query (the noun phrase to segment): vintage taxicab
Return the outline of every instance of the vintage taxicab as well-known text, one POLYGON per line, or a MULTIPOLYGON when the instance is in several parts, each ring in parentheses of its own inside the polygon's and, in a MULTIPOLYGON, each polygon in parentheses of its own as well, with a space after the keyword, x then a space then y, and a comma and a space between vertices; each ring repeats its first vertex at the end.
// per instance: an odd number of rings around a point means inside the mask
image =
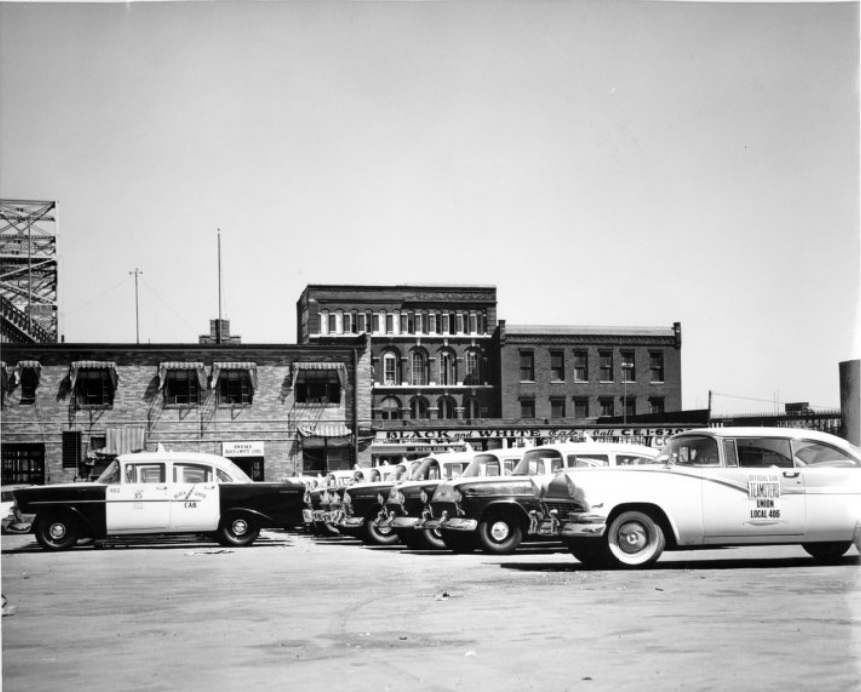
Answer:
POLYGON ((378 526, 375 522, 392 486, 410 478, 412 474, 421 464, 421 460, 411 460, 395 465, 394 473, 388 474, 386 478, 377 482, 355 484, 346 488, 341 498, 341 518, 337 525, 338 530, 343 534, 362 539, 363 543, 371 545, 392 545, 398 542, 398 536, 390 526, 378 526))
POLYGON ((189 452, 145 452, 120 456, 112 462, 95 482, 34 486, 14 491, 15 501, 21 512, 34 514, 33 531, 39 544, 47 550, 64 550, 75 546, 79 539, 96 539, 143 534, 172 534, 183 533, 207 535, 223 545, 237 547, 253 544, 262 528, 292 528, 301 527, 304 485, 298 482, 254 482, 232 461, 215 455, 189 452))
POLYGON ((543 493, 554 475, 565 469, 599 468, 641 464, 653 460, 660 450, 644 445, 587 440, 547 445, 527 449, 510 476, 502 478, 468 478, 440 484, 431 501, 431 510, 435 521, 430 521, 426 526, 439 528, 446 546, 456 552, 469 552, 478 548, 493 554, 509 554, 515 551, 525 537, 535 540, 551 539, 549 532, 540 530, 543 493))
MULTIPOLYGON (((439 527, 425 528, 425 522, 430 519, 430 502, 436 489, 441 483, 452 478, 444 476, 445 467, 438 473, 435 467, 429 467, 424 478, 408 481, 393 487, 389 494, 384 510, 391 525, 398 535, 402 543, 411 549, 428 550, 442 550, 446 549, 439 527)), ((466 453, 464 457, 469 463, 458 478, 482 478, 506 476, 510 474, 523 454, 524 448, 512 448, 478 452, 466 453)), ((453 464, 449 464, 447 471, 453 472, 457 469, 453 464)), ((458 461, 446 455, 449 461, 458 461)))
POLYGON ((779 544, 800 544, 808 554, 821 561, 839 560, 854 545, 861 550, 861 449, 838 437, 809 429, 728 427, 692 430, 673 436, 661 452, 656 465, 558 475, 549 486, 544 499, 549 516, 543 527, 558 534, 567 544, 572 555, 587 566, 638 568, 654 564, 664 551, 727 546, 779 544))
MULTIPOLYGON (((338 494, 338 490, 358 481, 355 470, 334 470, 329 472, 324 476, 306 483, 306 488, 304 496, 305 507, 303 513, 306 529, 317 536, 337 532, 330 520, 332 497, 338 494)), ((359 480, 363 477, 359 476, 359 480)))

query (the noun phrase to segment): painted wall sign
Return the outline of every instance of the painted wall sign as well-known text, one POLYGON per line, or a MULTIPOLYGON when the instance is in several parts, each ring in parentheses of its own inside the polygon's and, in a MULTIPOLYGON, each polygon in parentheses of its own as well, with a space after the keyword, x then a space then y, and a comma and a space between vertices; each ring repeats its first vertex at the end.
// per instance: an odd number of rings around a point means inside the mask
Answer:
POLYGON ((241 442, 222 442, 222 455, 229 458, 238 457, 260 457, 264 456, 264 441, 245 441, 241 442))

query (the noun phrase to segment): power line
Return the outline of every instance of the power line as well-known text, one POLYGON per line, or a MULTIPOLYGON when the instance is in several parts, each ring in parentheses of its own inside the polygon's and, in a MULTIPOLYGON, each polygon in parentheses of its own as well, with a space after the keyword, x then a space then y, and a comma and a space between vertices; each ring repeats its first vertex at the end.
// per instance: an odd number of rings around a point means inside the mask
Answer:
POLYGON ((65 314, 68 314, 74 312, 83 308, 102 298, 109 293, 115 290, 129 281, 131 280, 128 277, 119 283, 96 296, 87 302, 73 308, 64 310, 65 314))

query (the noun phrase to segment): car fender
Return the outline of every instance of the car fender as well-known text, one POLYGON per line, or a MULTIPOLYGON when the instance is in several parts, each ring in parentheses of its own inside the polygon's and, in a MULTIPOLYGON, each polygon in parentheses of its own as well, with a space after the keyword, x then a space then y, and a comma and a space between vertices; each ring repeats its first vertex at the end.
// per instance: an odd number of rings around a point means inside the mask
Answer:
POLYGON ((37 522, 41 516, 47 516, 59 514, 71 515, 81 526, 82 532, 90 536, 95 536, 105 535, 103 530, 99 531, 90 519, 74 505, 60 505, 47 508, 40 508, 37 512, 34 518, 33 525, 37 522))
POLYGON ((529 524, 529 516, 521 503, 514 498, 501 498, 490 501, 482 510, 481 515, 482 520, 494 511, 501 510, 515 514, 523 527, 528 528, 529 524))
POLYGON ((278 525, 274 518, 269 515, 254 509, 243 506, 233 506, 226 509, 221 513, 221 518, 231 513, 240 513, 254 517, 258 519, 262 526, 276 526, 278 525))

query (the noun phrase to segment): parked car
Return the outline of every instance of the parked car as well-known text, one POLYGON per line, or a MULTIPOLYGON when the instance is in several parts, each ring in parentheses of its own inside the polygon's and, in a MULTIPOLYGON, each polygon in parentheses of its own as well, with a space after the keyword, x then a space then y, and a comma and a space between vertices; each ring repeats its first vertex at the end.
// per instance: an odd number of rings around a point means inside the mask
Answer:
POLYGON ((426 524, 427 528, 439 527, 447 547, 456 552, 467 552, 478 548, 493 554, 509 554, 515 551, 525 537, 542 540, 548 535, 539 532, 540 525, 537 520, 542 509, 543 494, 554 474, 565 469, 599 468, 642 463, 657 457, 658 449, 633 444, 585 441, 540 446, 526 450, 510 476, 502 478, 467 478, 439 485, 431 501, 432 513, 438 524, 432 521, 426 524))
POLYGON ((330 495, 335 492, 337 488, 343 488, 355 481, 355 470, 334 470, 321 477, 305 483, 306 489, 303 498, 304 503, 303 516, 307 530, 316 535, 331 533, 336 533, 336 529, 328 520, 331 501, 330 495))
POLYGON ((146 534, 194 533, 208 535, 227 546, 247 546, 254 542, 262 528, 290 528, 302 525, 302 500, 304 485, 296 482, 254 482, 230 460, 210 454, 174 452, 155 452, 123 455, 114 460, 95 482, 35 486, 14 491, 16 503, 22 512, 35 514, 34 533, 40 545, 47 550, 63 550, 73 547, 79 539, 146 534))
POLYGON ((398 463, 395 472, 379 482, 361 483, 348 487, 341 496, 341 518, 337 525, 340 532, 361 539, 364 543, 374 545, 390 545, 398 542, 398 536, 390 526, 377 526, 375 521, 392 486, 409 479, 424 461, 420 459, 398 463))
MULTIPOLYGON (((403 544, 412 549, 441 550, 446 548, 439 528, 425 528, 424 523, 429 517, 430 501, 437 487, 448 479, 441 473, 436 473, 429 467, 425 478, 417 478, 395 486, 390 491, 384 510, 388 521, 403 544)), ((469 462, 459 478, 476 478, 508 476, 523 455, 524 449, 519 448, 478 452, 464 453, 464 459, 469 462)))
POLYGON ((544 497, 552 516, 544 525, 565 540, 572 554, 585 565, 629 568, 646 567, 656 562, 664 551, 741 545, 800 544, 811 556, 823 562, 841 558, 854 544, 861 550, 861 449, 835 436, 807 429, 730 427, 686 431, 672 437, 662 451, 655 466, 556 476, 544 497))

